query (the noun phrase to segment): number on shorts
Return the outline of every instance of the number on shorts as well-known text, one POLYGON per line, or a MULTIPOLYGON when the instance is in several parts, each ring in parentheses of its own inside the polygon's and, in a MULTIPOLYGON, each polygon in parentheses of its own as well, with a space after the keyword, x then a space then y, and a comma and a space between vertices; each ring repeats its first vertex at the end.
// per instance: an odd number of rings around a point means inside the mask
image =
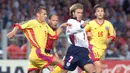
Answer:
POLYGON ((73 60, 73 56, 70 56, 69 62, 71 62, 73 60))

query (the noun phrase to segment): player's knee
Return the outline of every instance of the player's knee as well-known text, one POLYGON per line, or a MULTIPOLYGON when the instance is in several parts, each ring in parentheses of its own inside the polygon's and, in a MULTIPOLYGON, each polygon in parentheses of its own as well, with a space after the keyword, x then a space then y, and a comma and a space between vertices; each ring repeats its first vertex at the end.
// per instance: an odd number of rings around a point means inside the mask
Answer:
POLYGON ((102 69, 100 64, 96 65, 95 64, 95 68, 99 70, 101 70, 102 69))
POLYGON ((59 64, 64 65, 64 62, 61 60, 55 57, 54 58, 52 62, 54 64, 59 64))
POLYGON ((95 61, 94 64, 96 68, 101 68, 101 62, 99 61, 95 61))
POLYGON ((97 73, 102 73, 102 69, 101 64, 95 64, 96 72, 97 73))
POLYGON ((92 64, 88 64, 84 66, 84 69, 88 72, 86 73, 91 73, 96 72, 95 69, 94 65, 92 64))

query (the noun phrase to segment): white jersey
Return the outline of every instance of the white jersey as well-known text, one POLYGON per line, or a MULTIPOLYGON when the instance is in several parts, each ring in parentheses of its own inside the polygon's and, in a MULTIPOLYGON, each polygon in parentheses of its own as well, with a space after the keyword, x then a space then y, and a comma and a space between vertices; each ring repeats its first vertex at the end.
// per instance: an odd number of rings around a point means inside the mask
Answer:
POLYGON ((80 27, 84 22, 82 19, 81 22, 78 21, 74 19, 70 19, 66 22, 68 23, 72 25, 73 26, 67 26, 66 30, 66 34, 68 37, 68 42, 71 44, 76 46, 88 48, 88 41, 86 33, 84 29, 80 27))

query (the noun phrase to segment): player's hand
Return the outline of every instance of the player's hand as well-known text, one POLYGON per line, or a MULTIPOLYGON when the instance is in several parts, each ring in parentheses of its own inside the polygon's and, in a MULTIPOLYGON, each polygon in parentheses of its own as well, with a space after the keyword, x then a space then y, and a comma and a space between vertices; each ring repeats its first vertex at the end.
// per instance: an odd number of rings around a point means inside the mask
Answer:
POLYGON ((87 25, 89 21, 87 19, 82 25, 82 27, 85 27, 86 25, 86 23, 87 25))
POLYGON ((8 38, 12 38, 16 33, 12 31, 7 34, 8 38))
POLYGON ((60 25, 62 26, 60 27, 65 27, 70 26, 72 25, 68 23, 64 23, 60 25))
POLYGON ((15 26, 12 31, 7 34, 8 38, 12 38, 16 33, 19 29, 19 27, 17 26, 15 26))
POLYGON ((89 38, 93 36, 91 32, 87 32, 87 37, 89 37, 89 38))
POLYGON ((111 43, 112 39, 113 38, 108 38, 105 43, 107 44, 111 43))

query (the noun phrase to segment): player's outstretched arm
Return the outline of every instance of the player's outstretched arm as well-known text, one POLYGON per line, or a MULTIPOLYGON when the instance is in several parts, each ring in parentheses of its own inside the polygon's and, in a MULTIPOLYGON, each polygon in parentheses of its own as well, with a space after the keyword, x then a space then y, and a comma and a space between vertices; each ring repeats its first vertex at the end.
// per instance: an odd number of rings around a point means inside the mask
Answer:
POLYGON ((63 30, 65 27, 70 26, 72 25, 67 23, 62 23, 57 30, 57 35, 61 35, 60 34, 63 30))
POLYGON ((14 27, 12 31, 7 34, 8 38, 12 38, 16 33, 19 29, 19 27, 17 26, 15 27, 14 27))
POLYGON ((84 22, 81 26, 83 28, 90 22, 87 20, 85 21, 84 22))
POLYGON ((58 58, 59 60, 60 58, 57 53, 56 50, 57 50, 56 47, 53 48, 54 52, 54 56, 58 58))

